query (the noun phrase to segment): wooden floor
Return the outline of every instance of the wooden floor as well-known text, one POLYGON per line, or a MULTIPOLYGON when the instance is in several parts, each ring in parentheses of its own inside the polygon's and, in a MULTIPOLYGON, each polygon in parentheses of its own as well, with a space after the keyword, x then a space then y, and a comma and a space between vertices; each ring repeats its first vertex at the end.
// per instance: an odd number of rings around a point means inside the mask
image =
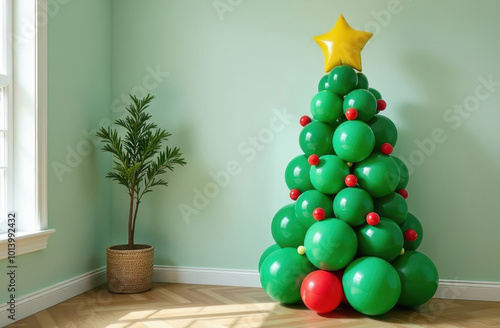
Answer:
POLYGON ((191 285, 156 283, 151 291, 142 294, 124 295, 110 294, 104 286, 99 287, 17 322, 7 327, 30 327, 70 328, 103 327, 111 328, 168 327, 211 327, 283 327, 287 328, 308 327, 500 327, 500 303, 433 299, 416 310, 393 310, 385 315, 371 318, 362 315, 347 307, 338 309, 330 314, 323 316, 318 315, 307 309, 303 305, 285 306, 272 301, 260 288, 244 288, 198 285, 191 285))

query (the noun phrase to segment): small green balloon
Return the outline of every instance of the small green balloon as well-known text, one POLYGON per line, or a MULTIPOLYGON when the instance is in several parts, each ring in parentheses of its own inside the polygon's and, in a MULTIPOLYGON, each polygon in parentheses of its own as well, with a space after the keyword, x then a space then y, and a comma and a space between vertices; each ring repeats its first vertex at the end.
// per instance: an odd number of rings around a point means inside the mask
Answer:
POLYGON ((367 90, 361 89, 357 89, 347 94, 344 100, 343 105, 343 109, 344 113, 350 108, 355 108, 358 113, 357 119, 365 122, 370 120, 375 114, 377 109, 377 102, 375 96, 367 90))
POLYGON ((321 78, 319 83, 318 86, 318 92, 319 92, 330 89, 330 87, 328 83, 328 79, 329 75, 327 74, 321 78))
POLYGON ((330 90, 340 96, 344 96, 356 88, 358 81, 358 77, 355 70, 348 66, 342 65, 334 68, 329 74, 328 83, 330 87, 330 90))
POLYGON ((356 89, 368 89, 368 80, 365 74, 358 72, 357 75, 358 79, 358 83, 357 84, 356 89))
POLYGON ((380 115, 376 115, 367 122, 374 134, 375 138, 375 151, 380 152, 382 144, 388 143, 395 147, 397 140, 398 135, 396 126, 394 124, 390 119, 384 116, 380 115))
POLYGON ((395 269, 386 261, 376 257, 362 257, 352 262, 345 271, 342 279, 343 287, 348 303, 356 310, 366 315, 378 315, 386 313, 396 305, 401 293, 401 281, 395 269))
POLYGON ((258 268, 260 273, 260 271, 262 264, 267 257, 275 251, 282 248, 277 244, 272 244, 274 245, 269 246, 262 254, 259 260, 258 268))
POLYGON ((333 206, 335 217, 347 223, 353 227, 355 227, 365 223, 367 214, 373 211, 374 207, 372 198, 366 191, 360 188, 344 188, 336 195, 333 202, 333 206))
POLYGON ((278 245, 283 248, 286 247, 297 247, 303 245, 305 235, 308 228, 301 224, 295 213, 295 204, 290 204, 281 208, 274 216, 271 225, 271 230, 273 238, 278 245))
POLYGON ((357 232, 358 244, 358 254, 361 256, 371 256, 378 257, 390 262, 396 258, 400 253, 403 247, 404 240, 403 235, 398 225, 391 220, 382 217, 377 225, 373 226, 366 224, 361 227, 357 232))
POLYGON ((286 184, 290 190, 297 189, 301 192, 309 190, 314 189, 311 183, 310 178, 310 168, 311 166, 308 162, 307 156, 303 155, 299 155, 292 159, 287 166, 285 170, 285 180, 286 184))
POLYGON ((345 268, 355 257, 357 249, 357 241, 355 231, 346 223, 337 219, 326 219, 317 222, 312 225, 307 232, 305 237, 304 244, 306 250, 306 254, 310 262, 320 269, 333 271, 345 268))
POLYGON ((398 185, 395 190, 405 189, 408 183, 409 179, 409 172, 407 167, 403 161, 398 158, 394 156, 390 156, 397 164, 400 170, 400 181, 398 185))
POLYGON ((368 91, 369 91, 373 94, 377 101, 378 100, 382 99, 382 96, 379 91, 373 88, 369 88, 368 91))
POLYGON ((320 156, 328 154, 333 154, 333 149, 332 140, 334 129, 328 124, 316 121, 313 121, 305 126, 302 130, 299 137, 299 144, 302 150, 307 157, 313 154, 320 156))
POLYGON ((301 300, 300 289, 303 279, 311 272, 316 269, 308 260, 306 256, 298 254, 296 248, 284 248, 275 251, 266 258, 263 263, 260 272, 260 278, 261 284, 266 294, 276 301, 283 303, 295 303, 301 300))
POLYGON ((400 194, 393 192, 383 197, 374 199, 374 209, 377 214, 383 217, 389 218, 399 225, 404 221, 407 216, 408 212, 408 207, 406 201, 400 194))
POLYGON ((317 221, 313 217, 313 211, 317 208, 321 208, 325 210, 326 218, 333 217, 333 204, 331 199, 326 195, 318 191, 313 189, 305 192, 301 194, 298 198, 295 203, 295 213, 300 222, 306 227, 310 227, 310 226, 317 221))
POLYGON ((333 122, 339 118, 342 114, 342 105, 343 101, 339 96, 327 90, 325 90, 316 94, 312 99, 310 105, 311 112, 314 118, 320 122, 329 123, 333 122))
POLYGON ((400 278, 401 282, 401 295, 398 301, 398 305, 409 307, 414 307, 422 305, 433 297, 438 288, 439 276, 436 266, 434 264, 428 257, 421 253, 414 251, 407 251, 405 254, 399 257, 392 263, 400 278))
POLYGON ((345 161, 350 162, 360 162, 370 155, 373 150, 375 142, 375 138, 373 133, 369 126, 365 123, 360 121, 347 121, 339 125, 339 126, 335 131, 333 137, 333 147, 336 154, 345 161))
POLYGON ((310 180, 315 189, 322 193, 329 194, 335 194, 345 187, 345 177, 350 173, 349 168, 345 162, 337 156, 333 155, 325 155, 320 157, 320 160, 318 164, 310 167, 310 180))
POLYGON ((404 239, 404 246, 405 250, 417 250, 420 245, 422 241, 423 237, 423 230, 422 226, 420 222, 413 214, 409 213, 408 213, 405 220, 401 226, 401 230, 403 234, 409 229, 414 229, 417 233, 417 238, 416 240, 412 242, 408 240, 404 239))
POLYGON ((400 175, 399 168, 395 161, 389 156, 377 153, 374 153, 361 162, 354 165, 354 173, 358 180, 358 184, 369 193, 373 197, 382 197, 387 195, 394 191, 400 180, 400 175))

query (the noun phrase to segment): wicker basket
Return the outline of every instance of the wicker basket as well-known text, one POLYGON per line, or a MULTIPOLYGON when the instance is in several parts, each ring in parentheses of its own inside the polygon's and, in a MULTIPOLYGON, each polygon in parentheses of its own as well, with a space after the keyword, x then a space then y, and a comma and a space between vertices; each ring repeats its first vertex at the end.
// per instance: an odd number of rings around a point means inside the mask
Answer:
POLYGON ((138 293, 150 290, 152 285, 153 265, 154 250, 153 246, 148 245, 136 244, 132 250, 128 250, 128 245, 120 245, 112 246, 107 248, 107 278, 109 291, 113 293, 138 293))

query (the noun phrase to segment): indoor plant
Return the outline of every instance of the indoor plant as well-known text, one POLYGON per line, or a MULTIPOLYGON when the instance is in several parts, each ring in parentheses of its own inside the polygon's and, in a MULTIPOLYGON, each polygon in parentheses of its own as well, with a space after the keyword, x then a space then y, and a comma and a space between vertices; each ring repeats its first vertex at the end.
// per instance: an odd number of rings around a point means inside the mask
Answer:
POLYGON ((96 134, 104 143, 102 151, 112 153, 114 165, 112 171, 105 176, 126 187, 129 195, 128 236, 128 244, 112 246, 107 249, 107 266, 108 288, 111 292, 120 293, 133 293, 146 291, 151 289, 153 266, 153 247, 149 245, 135 244, 134 237, 138 208, 144 195, 152 190, 153 186, 167 186, 167 182, 160 177, 168 170, 173 171, 175 164, 184 166, 186 163, 178 147, 171 148, 167 146, 162 150, 162 144, 171 134, 150 121, 151 115, 145 111, 155 96, 149 95, 141 99, 130 95, 131 103, 126 109, 128 113, 124 119, 117 119, 114 123, 124 129, 124 137, 120 136, 117 129, 101 127, 96 134))

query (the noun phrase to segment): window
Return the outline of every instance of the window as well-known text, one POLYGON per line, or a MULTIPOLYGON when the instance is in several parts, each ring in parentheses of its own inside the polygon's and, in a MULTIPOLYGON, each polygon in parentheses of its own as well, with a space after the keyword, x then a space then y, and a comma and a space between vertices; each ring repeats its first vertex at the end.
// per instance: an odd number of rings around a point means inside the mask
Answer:
POLYGON ((0 181, 0 259, 7 257, 6 235, 2 233, 2 221, 4 225, 8 211, 14 211, 16 215, 16 256, 45 248, 49 237, 55 230, 48 230, 46 204, 46 116, 47 88, 46 30, 47 20, 47 0, 0 0, 0 30, 1 34, 0 39, 0 68, 4 65, 4 73, 0 72, 0 108, 2 116, 0 142, 1 162, 0 181))

